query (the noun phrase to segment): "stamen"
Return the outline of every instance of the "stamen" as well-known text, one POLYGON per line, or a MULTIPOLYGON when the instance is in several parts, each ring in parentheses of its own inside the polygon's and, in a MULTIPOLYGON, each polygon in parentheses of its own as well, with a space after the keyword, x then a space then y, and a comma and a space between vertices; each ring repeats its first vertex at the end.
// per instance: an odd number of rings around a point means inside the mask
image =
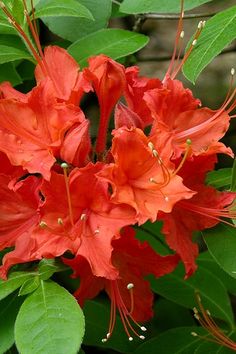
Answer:
POLYGON ((133 292, 134 284, 132 283, 127 284, 126 288, 130 292, 131 296, 131 309, 129 312, 121 296, 118 285, 117 281, 110 281, 110 289, 111 307, 110 318, 109 329, 106 338, 102 339, 102 342, 106 342, 111 336, 115 325, 116 317, 116 309, 118 309, 123 326, 129 340, 130 341, 134 341, 130 331, 136 336, 144 341, 145 337, 142 335, 138 334, 132 325, 130 321, 143 331, 147 330, 145 326, 140 326, 134 319, 131 314, 133 311, 134 301, 133 296, 133 292))
POLYGON ((175 176, 180 170, 183 166, 189 154, 191 147, 192 142, 190 141, 192 140, 188 139, 186 141, 187 147, 185 151, 184 155, 179 165, 175 171, 174 171, 172 176, 175 176))
MULTIPOLYGON (((86 214, 84 213, 82 213, 80 217, 81 220, 86 220, 86 214)), ((95 229, 95 231, 96 231, 96 230, 95 229)), ((99 231, 99 230, 98 229, 98 231, 99 231)))
POLYGON ((63 225, 63 221, 62 218, 58 218, 57 221, 59 225, 63 225))
POLYGON ((198 337, 198 334, 195 332, 191 332, 191 335, 195 337, 198 337))
POLYGON ((43 221, 40 221, 39 226, 44 229, 48 227, 47 223, 43 221))
MULTIPOLYGON (((202 305, 200 296, 197 292, 196 295, 196 299, 202 315, 198 315, 198 320, 201 326, 207 330, 208 332, 213 338, 210 338, 206 336, 201 336, 194 332, 191 333, 191 335, 196 336, 204 340, 216 343, 220 345, 222 345, 235 351, 236 349, 236 343, 231 340, 218 326, 214 320, 212 318, 209 311, 204 309, 203 305, 202 305)), ((198 312, 196 309, 194 317, 196 315, 196 311, 198 312)))
MULTIPOLYGON (((98 230, 97 228, 94 232, 94 234, 99 234, 100 232, 99 228, 98 230)), ((84 215, 85 215, 85 214, 84 213, 84 215)))
POLYGON ((180 38, 183 39, 185 34, 186 33, 182 30, 180 34, 180 38))
POLYGON ((72 226, 74 226, 73 216, 72 205, 70 194, 69 185, 69 181, 67 173, 68 167, 69 167, 67 163, 62 163, 61 166, 63 170, 65 182, 66 188, 67 197, 69 212, 70 221, 72 226))
POLYGON ((134 296, 133 291, 134 285, 133 283, 129 283, 127 286, 128 291, 129 289, 130 297, 130 304, 131 302, 129 314, 133 314, 132 313, 134 309, 134 296))
POLYGON ((231 68, 231 75, 234 76, 235 74, 235 69, 233 68, 231 68))
POLYGON ((195 46, 197 43, 197 39, 195 39, 194 41, 193 39, 192 46, 195 46))

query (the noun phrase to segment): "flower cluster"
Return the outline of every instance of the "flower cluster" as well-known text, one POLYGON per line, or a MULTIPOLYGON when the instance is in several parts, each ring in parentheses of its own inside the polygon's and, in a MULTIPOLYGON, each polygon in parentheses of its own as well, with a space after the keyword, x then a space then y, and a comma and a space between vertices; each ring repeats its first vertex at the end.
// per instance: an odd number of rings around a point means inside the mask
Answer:
POLYGON ((137 66, 127 68, 104 55, 89 58, 89 66, 82 71, 71 56, 63 49, 56 46, 48 46, 43 53, 40 47, 36 59, 38 63, 35 70, 36 86, 26 94, 21 93, 5 82, 0 85, 0 177, 1 181, 0 216, 0 249, 13 248, 4 255, 0 271, 1 278, 6 279, 8 271, 13 265, 48 258, 61 257, 74 271, 73 276, 81 279, 80 286, 75 295, 81 304, 87 299, 93 298, 104 288, 111 300, 111 321, 105 341, 111 336, 115 323, 115 316, 117 308, 130 341, 133 334, 145 339, 135 328, 146 331, 138 322, 148 320, 152 315, 152 295, 149 284, 144 278, 148 273, 158 277, 173 271, 180 259, 184 263, 187 277, 195 271, 198 248, 192 239, 193 232, 214 226, 224 218, 236 217, 231 207, 236 194, 228 192, 219 192, 205 184, 206 173, 214 168, 219 152, 233 157, 233 152, 220 141, 229 127, 230 113, 235 106, 234 95, 230 93, 221 107, 215 111, 201 107, 201 103, 175 77, 178 70, 173 68, 173 61, 163 80, 140 77, 137 66), (158 255, 147 243, 140 243, 135 237, 134 225, 141 225, 148 221, 163 221, 162 231, 167 243, 174 253, 167 256, 158 255), (92 92, 97 98, 100 109, 99 124, 96 139, 91 138, 90 127, 93 117, 87 117, 82 109, 86 95, 92 92), (108 126, 112 126, 111 134, 108 126))

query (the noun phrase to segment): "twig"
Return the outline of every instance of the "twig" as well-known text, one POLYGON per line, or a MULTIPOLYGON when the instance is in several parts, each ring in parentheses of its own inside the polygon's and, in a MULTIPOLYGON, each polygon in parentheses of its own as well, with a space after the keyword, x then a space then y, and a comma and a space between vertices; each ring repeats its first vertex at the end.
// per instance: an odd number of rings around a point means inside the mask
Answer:
MULTIPOLYGON (((140 15, 145 19, 157 19, 174 20, 178 20, 179 18, 179 14, 163 14, 155 13, 152 13, 148 14, 140 15)), ((186 19, 190 19, 207 17, 211 17, 217 14, 215 13, 217 12, 213 12, 209 13, 201 13, 189 14, 185 14, 183 18, 186 19)))
MULTIPOLYGON (((171 60, 171 56, 155 57, 139 57, 138 55, 137 60, 139 62, 153 62, 157 61, 159 62, 163 61, 167 61, 171 60)), ((234 48, 228 48, 222 51, 219 55, 222 55, 230 53, 236 52, 236 47, 232 47, 234 48)), ((182 59, 183 57, 183 55, 181 55, 179 59, 182 59)))

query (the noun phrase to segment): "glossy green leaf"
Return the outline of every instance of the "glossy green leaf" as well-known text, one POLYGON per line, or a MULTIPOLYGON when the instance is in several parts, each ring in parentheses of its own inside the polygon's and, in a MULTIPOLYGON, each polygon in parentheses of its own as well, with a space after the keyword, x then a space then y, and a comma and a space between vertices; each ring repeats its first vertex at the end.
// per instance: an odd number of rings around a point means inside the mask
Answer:
POLYGON ((22 285, 19 291, 18 295, 21 296, 26 295, 30 293, 31 293, 37 289, 40 284, 40 281, 39 276, 36 276, 32 278, 25 281, 22 285))
POLYGON ((158 336, 145 341, 138 349, 134 351, 134 354, 189 354, 194 352, 194 350, 202 341, 200 338, 192 336, 190 332, 195 332, 203 336, 206 332, 201 327, 192 326, 194 327, 182 327, 174 328, 162 333, 158 336))
POLYGON ((87 65, 87 59, 93 55, 104 54, 111 57, 111 58, 116 59, 126 56, 133 53, 137 51, 143 47, 148 43, 148 37, 144 35, 124 30, 118 29, 104 29, 89 35, 77 41, 70 46, 68 48, 69 53, 76 59, 79 64, 83 67, 87 65))
POLYGON ((231 183, 232 168, 223 168, 223 169, 215 170, 212 171, 207 174, 206 183, 216 188, 229 187, 231 183))
POLYGON ((17 33, 15 29, 13 27, 9 22, 6 17, 4 13, 0 11, 0 34, 4 34, 11 35, 11 34, 16 35, 17 33))
POLYGON ((14 293, 5 298, 4 300, 0 301, 0 353, 6 353, 6 352, 14 343, 14 326, 17 314, 21 305, 23 301, 23 299, 18 297, 16 293, 14 293))
POLYGON ((236 160, 235 158, 233 165, 231 177, 231 191, 236 192, 236 160))
POLYGON ((17 272, 14 272, 10 273, 7 280, 4 280, 0 279, 0 300, 4 298, 13 292, 17 289, 27 280, 31 278, 36 274, 32 272, 32 273, 20 271, 17 272))
POLYGON ((203 267, 199 266, 195 274, 188 279, 184 281, 184 271, 181 264, 173 273, 164 276, 158 279, 151 278, 151 283, 153 291, 174 302, 188 308, 193 308, 196 304, 196 290, 200 293, 204 306, 209 309, 213 316, 215 316, 226 321, 232 325, 233 321, 233 315, 229 297, 225 287, 221 281, 213 274, 203 267))
POLYGON ((84 333, 84 319, 83 314, 75 298, 66 290, 57 284, 51 281, 41 281, 39 288, 27 298, 21 307, 16 320, 15 329, 15 337, 17 348, 21 354, 74 354, 79 351, 84 333))
POLYGON ((6 81, 8 81, 14 86, 22 83, 22 80, 20 76, 16 70, 14 65, 12 64, 14 63, 6 63, 0 65, 0 83, 6 81))
MULTIPOLYGON (((151 12, 166 13, 179 12, 180 10, 180 1, 178 0, 124 0, 120 6, 120 11, 125 13, 132 14, 153 13, 151 12)), ((185 0, 184 3, 185 10, 189 10, 193 8, 197 7, 205 3, 212 1, 213 0, 185 0)))
POLYGON ((32 60, 32 56, 30 55, 22 41, 19 37, 10 35, 0 35, 0 64, 17 60, 22 59, 32 60))
POLYGON ((204 240, 207 246, 209 251, 215 260, 224 271, 228 273, 232 277, 236 278, 236 259, 235 255, 236 245, 236 229, 227 225, 223 224, 219 224, 218 226, 212 229, 208 229, 203 231, 204 240))
POLYGON ((79 17, 86 18, 92 20, 93 20, 93 17, 90 11, 83 5, 77 1, 75 0, 39 0, 41 1, 37 4, 35 14, 35 18, 47 17, 54 16, 64 16, 79 17))
POLYGON ((197 260, 197 263, 207 269, 217 277, 224 285, 229 293, 234 294, 236 294, 236 279, 231 276, 226 272, 222 269, 212 256, 209 251, 205 251, 207 252, 202 252, 199 256, 197 260))
POLYGON ((184 75, 192 82, 194 83, 199 75, 206 66, 228 45, 236 38, 236 6, 231 7, 219 13, 207 21, 206 25, 203 30, 197 42, 197 43, 185 64, 183 68, 184 75))
POLYGON ((49 279, 55 272, 59 272, 67 270, 69 268, 64 264, 59 261, 60 260, 54 259, 44 259, 40 261, 38 268, 39 275, 40 279, 45 280, 49 279))
POLYGON ((52 32, 63 38, 73 42, 88 35, 101 29, 107 27, 108 21, 110 17, 111 13, 111 0, 79 0, 79 3, 85 6, 91 13, 93 15, 94 21, 85 18, 51 17, 44 18, 42 19, 52 32))

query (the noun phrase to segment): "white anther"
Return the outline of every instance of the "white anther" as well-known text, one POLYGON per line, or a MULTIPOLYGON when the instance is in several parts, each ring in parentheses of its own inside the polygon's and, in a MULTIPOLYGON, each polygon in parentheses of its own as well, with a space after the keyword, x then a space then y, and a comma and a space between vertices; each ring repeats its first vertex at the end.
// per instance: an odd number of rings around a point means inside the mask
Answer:
POLYGON ((200 21, 198 24, 198 29, 202 29, 203 27, 203 21, 200 21))
POLYGON ((158 153, 157 150, 154 149, 152 152, 153 156, 157 158, 158 157, 158 153))
POLYGON ((194 41, 193 39, 192 46, 195 46, 197 43, 197 39, 195 39, 194 41))
POLYGON ((133 337, 129 337, 129 341, 133 341, 133 337))
POLYGON ((235 69, 233 67, 231 70, 231 75, 234 76, 235 74, 235 69))
MULTIPOLYGON (((97 228, 94 232, 94 234, 99 234, 100 230, 98 229, 97 228)), ((85 214, 84 213, 84 215, 85 215, 85 214)))
POLYGON ((109 337, 110 339, 111 334, 109 331, 106 336, 108 340, 109 337))
POLYGON ((101 340, 102 342, 103 343, 107 342, 107 338, 104 338, 101 340))
POLYGON ((59 218, 58 217, 57 222, 59 225, 63 225, 63 221, 62 218, 59 218))
POLYGON ((62 164, 61 162, 61 168, 65 169, 69 167, 67 163, 63 162, 62 164))
POLYGON ((152 142, 150 142, 149 141, 148 146, 152 151, 154 148, 154 146, 152 142))
POLYGON ((39 226, 42 228, 46 228, 47 227, 47 223, 43 221, 40 221, 39 226))
POLYGON ((128 291, 129 290, 133 288, 134 288, 134 284, 133 283, 129 283, 127 286, 128 291))
POLYGON ((167 203, 169 201, 169 197, 167 196, 164 197, 164 198, 167 203))
POLYGON ((204 28, 206 24, 206 21, 202 21, 202 28, 204 28))
POLYGON ((181 37, 183 40, 185 33, 184 31, 181 31, 180 35, 180 39, 181 37))
POLYGON ((207 308, 206 312, 210 317, 211 315, 211 314, 209 310, 207 308))
POLYGON ((85 220, 86 218, 86 214, 82 213, 84 214, 81 214, 80 218, 81 220, 85 220))
POLYGON ((156 180, 155 182, 154 178, 149 178, 149 181, 152 183, 156 183, 156 180))
POLYGON ((141 326, 140 329, 145 332, 146 330, 147 332, 147 328, 145 326, 141 326))
POLYGON ((145 336, 141 335, 138 337, 143 340, 145 339, 145 336))
POLYGON ((197 337, 199 335, 195 332, 191 332, 191 334, 192 336, 197 337))

